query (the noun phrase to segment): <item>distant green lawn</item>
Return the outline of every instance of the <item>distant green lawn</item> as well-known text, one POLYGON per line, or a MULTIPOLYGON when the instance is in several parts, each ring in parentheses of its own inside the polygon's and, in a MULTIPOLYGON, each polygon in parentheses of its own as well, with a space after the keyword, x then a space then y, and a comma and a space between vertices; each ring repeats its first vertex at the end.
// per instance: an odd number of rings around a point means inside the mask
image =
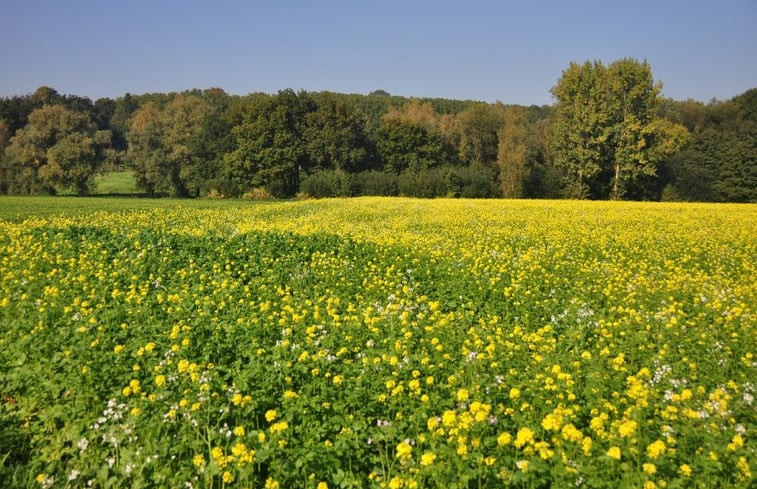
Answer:
POLYGON ((228 199, 220 199, 216 200, 206 199, 145 198, 137 196, 94 196, 88 197, 66 196, 10 196, 0 195, 0 220, 15 221, 20 221, 31 218, 46 218, 58 215, 80 215, 101 211, 114 212, 134 210, 146 210, 160 208, 190 208, 199 209, 240 208, 259 205, 266 205, 271 202, 228 199))
POLYGON ((115 171, 95 176, 95 182, 96 188, 94 192, 96 195, 129 194, 134 194, 138 193, 135 176, 132 171, 115 171))

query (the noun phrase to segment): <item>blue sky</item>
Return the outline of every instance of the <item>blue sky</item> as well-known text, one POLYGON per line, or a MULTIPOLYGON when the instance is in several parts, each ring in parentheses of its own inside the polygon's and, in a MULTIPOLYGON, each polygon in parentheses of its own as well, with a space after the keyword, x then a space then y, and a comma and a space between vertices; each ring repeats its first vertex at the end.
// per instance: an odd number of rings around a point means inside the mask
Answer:
POLYGON ((284 88, 364 94, 380 88, 396 95, 440 97, 524 104, 552 104, 550 90, 570 61, 600 60, 606 63, 628 56, 649 61, 656 79, 663 82, 663 95, 677 99, 727 99, 757 85, 757 0, 642 0, 420 1, 368 0, 190 1, 0 0, 0 96, 30 93, 43 84, 62 92, 96 98, 217 86, 235 95, 258 91, 272 93, 284 88))

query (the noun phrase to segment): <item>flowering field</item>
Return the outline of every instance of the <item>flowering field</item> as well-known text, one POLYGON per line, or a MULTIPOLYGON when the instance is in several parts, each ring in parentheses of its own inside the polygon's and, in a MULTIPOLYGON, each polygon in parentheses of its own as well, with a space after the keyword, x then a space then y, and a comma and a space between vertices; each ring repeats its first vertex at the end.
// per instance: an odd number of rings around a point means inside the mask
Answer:
POLYGON ((754 487, 756 419, 757 206, 719 205, 381 199, 362 198, 265 204, 72 213, 25 219, 15 207, 11 220, 0 220, 0 487, 389 488, 664 488, 754 487))

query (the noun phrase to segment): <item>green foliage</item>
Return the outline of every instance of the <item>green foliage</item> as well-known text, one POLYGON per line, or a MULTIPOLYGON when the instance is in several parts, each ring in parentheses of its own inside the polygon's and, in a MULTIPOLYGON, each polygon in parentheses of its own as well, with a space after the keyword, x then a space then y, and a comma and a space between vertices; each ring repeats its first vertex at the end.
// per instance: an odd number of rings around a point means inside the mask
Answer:
POLYGON ((232 195, 242 193, 246 188, 263 186, 275 197, 290 197, 295 195, 299 186, 299 173, 301 168, 307 168, 307 154, 303 133, 306 114, 313 110, 312 102, 306 93, 297 94, 291 90, 283 90, 273 97, 253 96, 241 110, 239 123, 232 129, 235 148, 224 156, 224 175, 230 183, 232 195))
POLYGON ((420 487, 636 488, 663 481, 667 488, 711 487, 752 488, 755 358, 754 353, 755 256, 754 213, 748 206, 574 202, 470 201, 369 198, 297 202, 254 203, 237 201, 41 198, 1 197, 0 218, 19 202, 27 214, 0 223, 0 365, 0 486, 12 488, 284 487, 294 489, 420 487), (125 209, 146 202, 155 208, 125 213, 125 209))
POLYGON ((161 110, 155 102, 148 102, 136 112, 131 120, 127 137, 129 144, 128 156, 136 176, 138 186, 152 196, 157 192, 168 192, 180 198, 198 194, 202 173, 201 168, 207 164, 195 151, 211 112, 210 106, 199 97, 178 95, 161 110))
POLYGON ((556 163, 565 169, 567 179, 565 189, 566 196, 572 198, 621 198, 644 192, 645 177, 656 177, 659 164, 684 145, 687 135, 685 128, 653 116, 658 101, 660 86, 654 83, 649 65, 630 59, 622 59, 605 67, 601 62, 572 63, 552 90, 558 101, 554 137, 556 163))
POLYGON ((0 193, 91 193, 91 183, 66 183, 90 174, 86 161, 75 170, 70 159, 91 159, 84 139, 73 137, 49 153, 55 160, 69 160, 68 178, 53 166, 43 170, 21 166, 8 147, 12 138, 27 127, 31 113, 53 103, 90 120, 97 130, 111 132, 110 142, 95 148, 97 170, 108 171, 131 166, 140 189, 149 195, 238 197, 260 187, 276 197, 290 197, 300 192, 335 195, 439 195, 444 178, 447 195, 462 195, 461 175, 478 190, 470 194, 531 198, 571 198, 659 200, 669 184, 681 200, 755 201, 754 155, 756 88, 725 102, 702 103, 661 99, 648 64, 624 58, 605 67, 602 63, 570 64, 553 90, 557 106, 526 107, 447 99, 400 97, 378 90, 368 95, 282 91, 275 95, 232 96, 217 88, 105 98, 93 102, 84 96, 63 95, 49 87, 41 87, 31 94, 0 99, 0 193), (478 180, 480 174, 488 177, 497 188, 478 180), (463 169, 472 164, 478 169, 472 172, 463 169))
POLYGON ((395 118, 384 120, 378 131, 376 144, 377 152, 385 170, 398 174, 406 170, 417 172, 430 169, 441 164, 443 157, 443 144, 441 135, 419 123, 395 118))
POLYGON ((346 172, 354 173, 369 169, 371 148, 367 132, 366 119, 352 104, 335 94, 323 93, 313 99, 317 109, 306 114, 303 136, 307 150, 308 171, 319 169, 326 170, 340 170, 346 172))
POLYGON ((10 192, 32 194, 44 193, 53 194, 64 189, 71 189, 80 195, 88 194, 96 171, 104 159, 104 150, 110 142, 110 131, 99 131, 86 114, 75 112, 61 105, 45 105, 30 114, 28 124, 10 139, 10 143, 6 150, 7 155, 2 176, 10 192))

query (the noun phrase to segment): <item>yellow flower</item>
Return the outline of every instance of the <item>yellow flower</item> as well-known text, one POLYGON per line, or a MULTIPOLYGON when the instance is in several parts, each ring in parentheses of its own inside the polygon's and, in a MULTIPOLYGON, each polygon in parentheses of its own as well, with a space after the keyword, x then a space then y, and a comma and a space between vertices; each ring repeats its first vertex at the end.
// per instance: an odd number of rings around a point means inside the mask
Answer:
POLYGON ((529 467, 530 463, 526 460, 520 460, 516 461, 516 467, 523 472, 528 472, 529 467))
POLYGON ((616 460, 620 460, 621 456, 621 452, 620 448, 616 446, 612 446, 606 453, 607 456, 616 460))
POLYGON ((655 464, 649 463, 644 463, 642 466, 644 472, 650 475, 654 475, 656 473, 657 469, 655 464))
POLYGON ((499 447, 509 444, 512 438, 510 434, 506 432, 502 432, 497 438, 497 443, 499 447))
POLYGON ((428 466, 434 463, 436 456, 437 455, 431 452, 425 452, 421 457, 420 465, 424 466, 428 466))
POLYGON ((296 398, 298 394, 295 392, 291 390, 288 390, 284 392, 283 396, 285 399, 289 399, 296 398))
POLYGON ((157 345, 153 342, 149 342, 144 346, 145 351, 150 352, 154 350, 156 346, 157 345))
POLYGON ((457 393, 457 400, 461 402, 466 402, 469 398, 469 391, 466 389, 459 389, 457 393))
POLYGON ((241 426, 236 426, 233 431, 234 435, 238 436, 242 436, 245 434, 245 430, 244 426, 243 426, 239 425, 241 426))
POLYGON ((39 473, 35 478, 36 482, 40 484, 43 484, 45 481, 47 477, 46 474, 42 473, 39 473))
POLYGON ((276 480, 268 477, 265 483, 265 489, 279 489, 279 484, 276 480))
POLYGON ((269 423, 273 421, 277 418, 277 411, 272 409, 265 412, 265 418, 269 423))
POLYGON ((203 455, 201 454, 196 454, 193 458, 193 464, 198 467, 200 467, 200 468, 204 466, 206 462, 203 455))
POLYGON ((389 482, 388 488, 393 489, 400 489, 403 487, 404 483, 403 479, 399 477, 395 476, 389 482))
POLYGON ((455 412, 450 410, 447 410, 443 413, 442 418, 442 424, 446 427, 450 427, 455 425, 457 416, 455 412))
POLYGON ((119 345, 121 344, 114 346, 114 353, 117 354, 121 353, 124 349, 125 348, 124 345, 119 345))
POLYGON ((510 389, 509 394, 510 399, 514 400, 519 398, 521 394, 520 390, 519 389, 514 387, 510 389))
POLYGON ((634 434, 637 428, 637 422, 630 420, 621 424, 618 429, 618 433, 625 438, 630 436, 634 434))
POLYGON ((542 428, 549 431, 550 430, 557 431, 560 427, 560 421, 559 417, 554 414, 550 413, 545 416, 541 423, 542 428))
POLYGON ((730 442, 727 447, 730 451, 734 451, 742 447, 744 443, 743 438, 740 434, 735 434, 732 438, 731 444, 730 442))
POLYGON ((534 434, 532 430, 528 428, 522 428, 517 431, 515 442, 513 443, 516 448, 520 448, 528 443, 532 443, 534 440, 534 434))
POLYGON ((223 447, 218 446, 211 448, 211 455, 213 459, 220 459, 224 457, 223 447))
POLYGON ((341 375, 335 375, 332 379, 332 383, 335 385, 339 385, 343 383, 344 377, 341 375))
POLYGON ((228 484, 234 482, 235 478, 234 474, 229 471, 225 471, 222 476, 222 478, 223 482, 228 484))
POLYGON ((656 459, 665 452, 666 448, 665 443, 660 440, 656 440, 658 441, 653 442, 647 446, 646 451, 647 455, 652 459, 656 459))
POLYGON ((396 457, 401 459, 405 459, 410 458, 412 450, 412 446, 404 441, 399 443, 396 447, 396 457))
POLYGON ((322 481, 318 483, 317 488, 318 489, 328 489, 328 485, 326 482, 322 481))
POLYGON ((154 381, 156 386, 158 387, 162 387, 166 382, 166 377, 163 375, 157 375, 154 381))
POLYGON ((686 476, 684 477, 688 477, 692 474, 692 470, 691 467, 687 464, 682 464, 679 469, 682 475, 686 476))
POLYGON ((243 456, 247 451, 246 445, 245 444, 240 442, 233 445, 231 451, 234 456, 239 457, 243 456))
POLYGON ((270 430, 272 434, 280 433, 281 432, 285 431, 288 427, 288 423, 285 421, 280 421, 282 422, 275 423, 271 425, 270 430))

